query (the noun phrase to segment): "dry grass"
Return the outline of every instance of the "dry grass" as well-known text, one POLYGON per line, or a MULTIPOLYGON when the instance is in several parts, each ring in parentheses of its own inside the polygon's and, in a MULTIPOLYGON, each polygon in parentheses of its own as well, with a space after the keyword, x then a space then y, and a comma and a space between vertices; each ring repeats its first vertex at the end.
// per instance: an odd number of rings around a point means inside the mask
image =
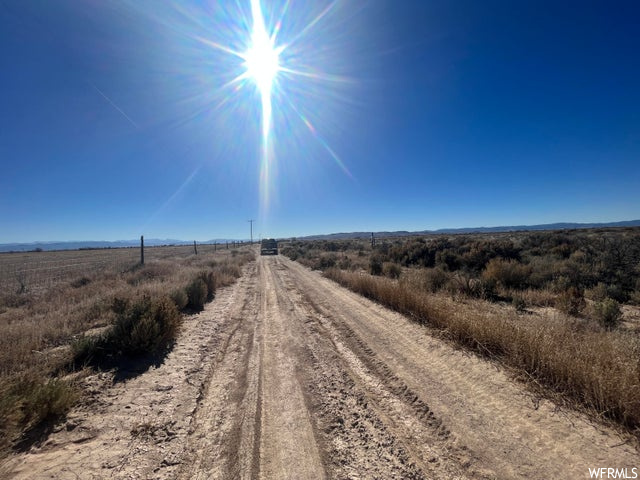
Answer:
MULTIPOLYGON (((74 343, 75 351, 93 348, 103 339, 110 338, 106 344, 125 353, 155 351, 161 350, 175 338, 180 320, 179 310, 183 310, 189 301, 187 287, 195 279, 204 285, 204 293, 191 308, 196 310, 213 297, 217 288, 233 283, 241 272, 241 266, 254 256, 248 251, 223 250, 213 253, 186 256, 182 254, 149 261, 143 266, 134 266, 122 271, 115 264, 98 272, 70 273, 50 288, 0 295, 0 451, 19 442, 25 432, 47 419, 63 413, 78 395, 72 384, 60 378, 74 353, 70 347, 74 343), (115 308, 118 303, 129 305, 123 311, 115 308), (103 332, 96 337, 91 332, 103 332)), ((40 252, 40 258, 54 257, 61 252, 40 252)))
POLYGON ((508 298, 513 298, 515 297, 520 298, 525 302, 526 306, 547 307, 551 307, 555 306, 558 295, 549 289, 537 289, 529 288, 524 290, 506 289, 498 289, 498 294, 503 297, 508 298))
POLYGON ((603 416, 609 417, 632 430, 640 429, 640 342, 637 337, 624 332, 606 332, 588 323, 577 321, 551 322, 533 318, 526 321, 508 316, 489 314, 485 311, 464 308, 459 304, 432 295, 406 281, 401 282, 365 274, 331 269, 324 272, 327 277, 354 291, 407 315, 419 322, 441 330, 452 340, 481 354, 490 356, 524 373, 533 380, 554 390, 603 416))
MULTIPOLYGON (((0 290, 8 292, 28 291, 35 292, 50 288, 59 283, 66 283, 70 277, 89 276, 109 270, 125 271, 139 263, 140 255, 138 246, 130 248, 111 248, 55 251, 40 252, 36 251, 26 252, 0 253, 0 290)), ((147 263, 152 263, 162 260, 174 261, 179 258, 184 259, 194 255, 193 245, 180 245, 178 246, 145 247, 145 259, 147 263)), ((214 245, 204 244, 198 246, 199 255, 209 255, 221 252, 229 253, 229 245, 214 245)))

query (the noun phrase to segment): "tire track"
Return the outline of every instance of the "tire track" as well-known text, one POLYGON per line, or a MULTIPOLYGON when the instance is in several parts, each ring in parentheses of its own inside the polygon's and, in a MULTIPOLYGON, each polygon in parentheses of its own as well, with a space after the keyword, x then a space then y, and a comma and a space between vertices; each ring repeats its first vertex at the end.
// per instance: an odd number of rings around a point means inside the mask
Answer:
POLYGON ((257 462, 253 443, 260 434, 254 430, 259 423, 259 403, 260 334, 260 325, 257 321, 259 294, 256 284, 256 268, 254 264, 241 285, 241 293, 229 314, 228 321, 233 327, 211 365, 211 373, 192 422, 188 443, 188 453, 183 460, 183 466, 177 477, 187 479, 232 478, 250 478, 257 462))
POLYGON ((260 262, 260 280, 262 297, 259 321, 264 323, 262 371, 262 414, 260 453, 260 478, 268 479, 283 478, 308 479, 321 479, 326 478, 314 432, 313 425, 298 378, 299 353, 301 338, 298 332, 298 322, 287 299, 287 292, 277 288, 276 276, 268 259, 262 258, 260 262))
POLYGON ((588 468, 598 464, 632 468, 638 463, 638 452, 615 432, 594 424, 578 413, 561 411, 546 400, 534 405, 525 390, 490 363, 460 351, 429 335, 428 330, 404 317, 341 287, 296 263, 283 258, 283 263, 290 272, 293 281, 329 327, 335 329, 337 338, 367 366, 389 384, 392 391, 408 400, 417 395, 416 403, 424 402, 458 439, 464 442, 459 458, 469 474, 505 478, 589 478, 588 468))
POLYGON ((460 452, 464 452, 429 410, 425 403, 403 385, 394 383, 389 375, 381 376, 363 364, 355 354, 340 341, 338 334, 329 327, 328 323, 307 300, 304 291, 291 277, 289 269, 278 260, 273 259, 271 268, 278 272, 274 279, 278 292, 286 292, 288 308, 303 330, 302 335, 305 340, 305 368, 300 371, 307 379, 309 403, 316 416, 318 430, 324 438, 325 461, 333 479, 363 474, 365 478, 460 478, 464 476, 460 452))

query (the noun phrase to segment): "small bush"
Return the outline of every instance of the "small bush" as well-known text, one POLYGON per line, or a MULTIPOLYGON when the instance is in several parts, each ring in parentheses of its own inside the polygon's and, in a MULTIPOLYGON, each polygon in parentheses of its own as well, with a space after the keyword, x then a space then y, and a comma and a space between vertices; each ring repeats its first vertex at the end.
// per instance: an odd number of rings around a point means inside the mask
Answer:
POLYGON ((27 431, 46 421, 65 414, 77 400, 78 396, 76 389, 71 383, 58 379, 45 379, 39 376, 31 374, 26 374, 11 380, 6 380, 0 387, 0 450, 6 450, 18 441, 20 432, 27 431))
POLYGON ((335 266, 337 262, 337 256, 334 252, 329 254, 321 254, 316 264, 315 269, 324 271, 335 266))
POLYGON ((612 284, 607 286, 607 296, 615 300, 620 303, 623 303, 628 301, 630 297, 629 292, 625 291, 625 290, 621 285, 617 284, 612 284))
POLYGON ((171 299, 175 304, 177 308, 181 311, 185 309, 189 301, 188 295, 184 289, 175 289, 170 295, 171 299))
POLYGON ((608 297, 607 287, 603 282, 599 282, 596 286, 586 291, 585 295, 592 300, 597 301, 602 301, 608 297))
POLYGON ((537 289, 530 288, 523 290, 509 289, 501 291, 501 295, 507 298, 511 298, 512 300, 516 297, 521 298, 527 306, 551 307, 555 306, 557 295, 553 293, 550 289, 537 289))
POLYGON ((575 287, 570 287, 558 297, 556 301, 556 308, 568 315, 575 316, 580 315, 586 306, 586 303, 583 291, 575 287))
POLYGON ((435 254, 435 265, 441 267, 449 271, 453 272, 459 269, 462 265, 462 258, 451 249, 446 249, 439 251, 435 254))
POLYGON ((167 347, 176 337, 181 318, 174 302, 168 296, 153 300, 146 296, 136 301, 129 303, 127 308, 119 314, 114 325, 105 338, 101 343, 106 343, 112 353, 120 351, 126 354, 137 355, 148 353, 156 353, 167 347))
POLYGON ((491 299, 496 296, 493 282, 482 279, 473 278, 470 274, 466 273, 458 272, 451 276, 447 285, 447 290, 453 294, 461 294, 472 298, 491 299))
POLYGON ((203 310, 205 304, 208 296, 208 289, 206 283, 199 277, 195 277, 189 284, 186 288, 186 292, 188 299, 187 307, 195 311, 199 311, 203 310))
POLYGON ((557 275, 550 283, 549 281, 549 286, 554 293, 562 294, 566 292, 569 288, 577 288, 573 287, 569 278, 563 275, 557 275))
POLYGON ((77 396, 73 387, 69 383, 59 379, 49 379, 45 383, 33 385, 27 390, 28 394, 24 399, 23 404, 23 422, 31 426, 39 423, 48 418, 54 417, 65 414, 75 401, 77 396))
POLYGON ((486 281, 496 283, 506 288, 525 288, 532 270, 531 267, 522 264, 514 260, 506 260, 498 258, 493 258, 487 265, 482 276, 486 281))
POLYGON ((602 301, 595 304, 593 310, 595 319, 604 327, 609 330, 616 328, 620 323, 622 319, 622 312, 619 303, 615 300, 611 298, 607 298, 602 301))
POLYGON ((449 275, 445 271, 438 267, 434 268, 428 268, 424 270, 424 285, 427 290, 434 293, 444 288, 449 280, 449 275))
POLYGON ((382 261, 379 257, 375 255, 371 257, 369 267, 370 273, 377 276, 381 275, 383 270, 383 266, 382 261))
POLYGON ((206 300, 208 302, 212 301, 215 296, 216 286, 216 281, 215 276, 213 272, 202 271, 199 273, 199 277, 203 282, 206 286, 207 289, 206 300))
POLYGON ((385 262, 383 265, 383 272, 385 276, 394 279, 396 279, 400 277, 402 270, 400 266, 398 264, 390 262, 385 262))
POLYGON ((169 263, 163 262, 153 262, 143 265, 136 265, 132 270, 126 282, 134 286, 146 283, 155 279, 164 278, 170 275, 172 267, 169 263))
POLYGON ((337 265, 338 267, 339 268, 343 270, 347 270, 351 269, 352 265, 352 262, 350 258, 346 256, 343 256, 339 261, 337 265))
POLYGON ((218 277, 222 276, 226 276, 234 278, 239 278, 242 273, 240 266, 236 264, 225 262, 218 266, 216 270, 217 272, 215 277, 217 285, 221 285, 217 283, 218 277))
POLYGON ((76 367, 80 367, 90 363, 96 357, 100 356, 100 351, 104 349, 104 344, 105 340, 104 337, 98 336, 82 336, 71 343, 71 349, 73 361, 76 367))
POLYGON ((281 250, 281 253, 289 258, 294 261, 298 259, 300 255, 298 251, 290 247, 286 247, 281 250))

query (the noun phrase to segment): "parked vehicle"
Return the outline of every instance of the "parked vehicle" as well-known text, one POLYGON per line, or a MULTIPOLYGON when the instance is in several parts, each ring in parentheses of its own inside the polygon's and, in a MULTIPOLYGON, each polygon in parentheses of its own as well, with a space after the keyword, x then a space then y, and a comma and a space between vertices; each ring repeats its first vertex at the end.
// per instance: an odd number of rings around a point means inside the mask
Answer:
POLYGON ((261 255, 278 255, 278 247, 276 239, 263 239, 261 243, 261 255))

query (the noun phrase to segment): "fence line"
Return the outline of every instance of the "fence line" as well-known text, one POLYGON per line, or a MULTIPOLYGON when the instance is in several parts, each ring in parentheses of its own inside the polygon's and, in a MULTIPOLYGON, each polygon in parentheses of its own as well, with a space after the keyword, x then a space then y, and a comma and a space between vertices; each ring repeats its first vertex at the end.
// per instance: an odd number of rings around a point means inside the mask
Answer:
MULTIPOLYGON (((135 247, 74 250, 18 252, 0 253, 0 294, 9 294, 29 290, 49 288, 61 282, 107 270, 124 271, 140 264, 140 247, 135 247)), ((145 263, 176 257, 188 257, 196 254, 193 243, 188 245, 144 246, 145 263)), ((248 245, 248 242, 232 242, 220 244, 197 244, 197 255, 208 255, 248 245)))

